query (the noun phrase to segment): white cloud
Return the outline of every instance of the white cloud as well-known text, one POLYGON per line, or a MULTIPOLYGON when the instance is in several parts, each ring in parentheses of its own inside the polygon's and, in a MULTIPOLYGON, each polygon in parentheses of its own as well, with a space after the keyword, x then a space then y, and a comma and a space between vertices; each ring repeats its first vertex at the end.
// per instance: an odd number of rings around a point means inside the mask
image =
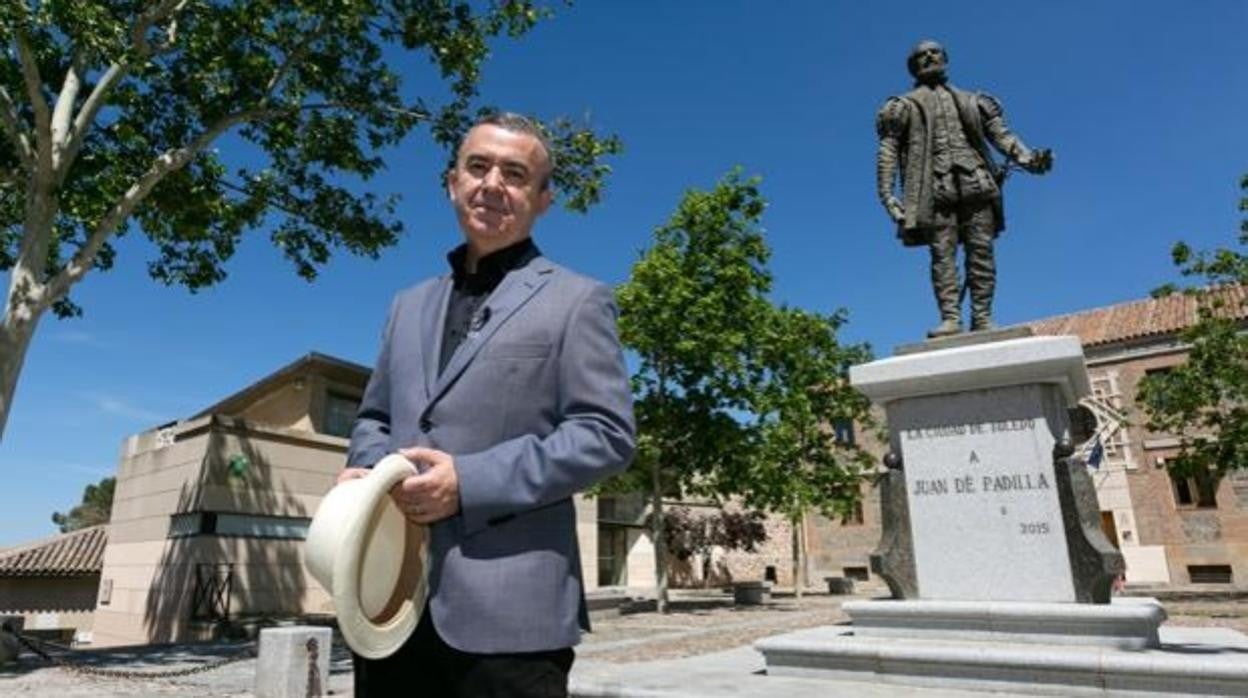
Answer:
POLYGON ((106 348, 109 346, 106 342, 102 341, 95 335, 87 331, 68 329, 60 329, 51 336, 56 341, 69 344, 75 344, 98 348, 106 348))
POLYGON ((88 394, 83 396, 98 410, 107 414, 123 417, 128 419, 150 423, 158 423, 166 420, 166 415, 133 405, 113 396, 98 394, 88 394))

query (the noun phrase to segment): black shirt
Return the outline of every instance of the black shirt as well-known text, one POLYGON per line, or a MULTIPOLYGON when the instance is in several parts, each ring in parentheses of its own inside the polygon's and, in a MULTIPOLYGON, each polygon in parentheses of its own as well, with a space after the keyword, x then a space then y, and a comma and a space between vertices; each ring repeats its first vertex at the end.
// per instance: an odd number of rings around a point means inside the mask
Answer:
POLYGON ((467 255, 467 244, 462 244, 446 255, 452 270, 453 284, 446 315, 439 364, 439 374, 444 370, 454 352, 470 332, 478 330, 489 320, 489 306, 483 307, 484 302, 510 271, 522 268, 541 253, 529 237, 506 247, 478 259, 476 273, 469 273, 466 269, 467 255))

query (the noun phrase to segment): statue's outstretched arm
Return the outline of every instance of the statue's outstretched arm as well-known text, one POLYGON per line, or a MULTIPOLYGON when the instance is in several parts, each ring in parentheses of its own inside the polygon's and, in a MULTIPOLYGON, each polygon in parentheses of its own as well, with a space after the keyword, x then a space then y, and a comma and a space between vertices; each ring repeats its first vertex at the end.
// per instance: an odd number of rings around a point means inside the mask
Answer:
POLYGON ((977 100, 982 114, 985 134, 994 147, 1009 159, 1030 172, 1041 174, 1047 172, 1052 166, 1053 158, 1051 149, 1032 150, 1025 145, 1021 139, 1009 129, 1005 121, 1003 107, 996 98, 988 94, 980 93, 977 100))

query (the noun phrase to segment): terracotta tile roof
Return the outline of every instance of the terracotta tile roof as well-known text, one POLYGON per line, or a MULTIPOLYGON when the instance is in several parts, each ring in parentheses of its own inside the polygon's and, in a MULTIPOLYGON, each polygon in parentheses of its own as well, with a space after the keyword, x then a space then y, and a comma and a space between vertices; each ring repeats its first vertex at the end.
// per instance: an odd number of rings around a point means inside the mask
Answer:
MULTIPOLYGON (((1038 335, 1077 335, 1085 348, 1175 334, 1194 323, 1197 317, 1198 299, 1178 292, 1165 297, 1138 300, 1071 314, 1042 319, 1026 323, 1038 335)), ((1225 299, 1226 306, 1237 318, 1248 319, 1248 287, 1240 285, 1221 287, 1215 291, 1225 299)))
POLYGON ((103 552, 107 542, 107 525, 98 525, 12 548, 0 553, 0 577, 69 577, 99 574, 102 569, 103 552))

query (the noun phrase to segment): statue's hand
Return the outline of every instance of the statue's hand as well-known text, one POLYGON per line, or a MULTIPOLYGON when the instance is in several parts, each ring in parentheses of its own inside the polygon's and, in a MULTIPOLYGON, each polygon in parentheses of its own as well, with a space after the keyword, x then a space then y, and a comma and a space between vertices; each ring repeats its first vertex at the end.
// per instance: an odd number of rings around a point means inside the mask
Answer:
POLYGON ((885 202, 885 207, 888 214, 893 221, 900 224, 905 218, 905 212, 900 202, 894 197, 889 196, 885 202))
POLYGON ((1053 154, 1051 149, 1044 148, 1032 151, 1018 158, 1018 164, 1029 172, 1036 174, 1043 174, 1047 172, 1052 168, 1053 160, 1053 154))

